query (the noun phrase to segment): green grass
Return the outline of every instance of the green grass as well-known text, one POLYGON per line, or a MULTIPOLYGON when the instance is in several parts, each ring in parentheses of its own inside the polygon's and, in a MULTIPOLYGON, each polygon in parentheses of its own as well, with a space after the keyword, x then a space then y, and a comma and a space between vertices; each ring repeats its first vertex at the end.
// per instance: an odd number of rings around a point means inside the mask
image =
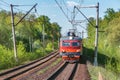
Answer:
POLYGON ((98 67, 88 64, 87 67, 88 65, 88 70, 90 74, 91 78, 91 80, 98 80, 98 79, 99 74, 100 72, 103 78, 103 80, 120 80, 120 76, 119 76, 115 73, 111 71, 107 70, 104 68, 100 66, 96 66, 98 67))
MULTIPOLYGON (((98 60, 98 66, 96 67, 92 66, 92 65, 88 66, 89 70, 92 80, 98 80, 98 74, 100 71, 103 76, 105 80, 120 80, 120 77, 117 76, 120 76, 120 48, 117 46, 112 46, 108 44, 110 43, 108 43, 104 40, 99 40, 98 51, 98 58, 97 56, 98 60)), ((84 48, 85 46, 84 51, 84 55, 86 55, 93 65, 94 58, 94 48, 93 43, 90 43, 89 40, 88 41, 84 41, 84 48)))

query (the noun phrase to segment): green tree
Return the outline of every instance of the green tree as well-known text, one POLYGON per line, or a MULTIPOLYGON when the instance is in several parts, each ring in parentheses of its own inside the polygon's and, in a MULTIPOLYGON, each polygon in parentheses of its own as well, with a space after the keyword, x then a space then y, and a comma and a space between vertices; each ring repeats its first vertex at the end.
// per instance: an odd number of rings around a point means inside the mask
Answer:
POLYGON ((109 22, 115 17, 115 12, 113 8, 108 8, 106 12, 105 11, 106 15, 104 17, 105 21, 106 19, 108 23, 109 22))
POLYGON ((12 29, 11 28, 9 20, 10 22, 10 18, 9 13, 4 10, 0 12, 0 44, 1 44, 9 48, 13 45, 10 44, 12 44, 11 41, 12 43, 12 38, 11 33, 12 29))
POLYGON ((109 40, 110 44, 115 45, 120 45, 120 22, 119 24, 120 20, 120 16, 119 18, 116 18, 111 21, 108 26, 109 26, 106 30, 108 37, 107 39, 109 40))
POLYGON ((60 35, 61 27, 55 22, 51 24, 51 34, 50 35, 52 39, 53 50, 56 46, 57 47, 56 45, 55 47, 55 42, 58 42, 59 37, 60 39, 60 35))

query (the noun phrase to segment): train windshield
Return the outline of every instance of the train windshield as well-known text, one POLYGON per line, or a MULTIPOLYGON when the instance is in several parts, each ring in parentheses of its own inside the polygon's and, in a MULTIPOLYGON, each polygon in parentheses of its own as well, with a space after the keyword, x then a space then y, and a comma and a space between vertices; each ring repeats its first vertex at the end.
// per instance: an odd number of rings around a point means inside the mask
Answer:
POLYGON ((72 46, 80 46, 80 43, 78 42, 72 42, 72 46))
POLYGON ((62 46, 70 46, 70 43, 68 42, 64 42, 63 41, 62 46))

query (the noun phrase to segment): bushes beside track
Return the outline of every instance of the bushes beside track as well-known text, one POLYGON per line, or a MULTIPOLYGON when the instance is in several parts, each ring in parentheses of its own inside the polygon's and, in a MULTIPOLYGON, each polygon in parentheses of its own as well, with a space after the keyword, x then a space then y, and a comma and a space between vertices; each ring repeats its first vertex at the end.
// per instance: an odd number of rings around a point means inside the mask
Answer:
MULTIPOLYGON (((120 56, 119 52, 120 54, 120 49, 119 47, 111 46, 107 46, 103 45, 104 40, 103 42, 103 40, 99 40, 98 53, 98 58, 97 56, 98 62, 98 66, 95 67, 94 65, 88 65, 89 72, 91 76, 91 79, 94 80, 98 80, 98 73, 101 72, 101 75, 102 73, 104 79, 107 80, 118 80, 120 79, 119 75, 120 77, 120 56), (112 78, 109 77, 112 76, 112 78)), ((84 55, 86 55, 89 61, 93 64, 94 62, 94 55, 95 51, 94 50, 94 45, 93 47, 91 43, 91 47, 90 45, 89 47, 90 43, 88 40, 84 40, 84 50, 83 48, 84 55)))
POLYGON ((17 44, 17 54, 18 62, 15 61, 14 55, 14 51, 9 49, 4 46, 0 45, 0 70, 2 70, 14 67, 15 66, 21 65, 26 63, 27 62, 34 60, 43 56, 47 55, 47 53, 49 53, 53 51, 53 50, 49 48, 49 51, 48 49, 44 51, 46 52, 43 53, 43 48, 36 49, 36 51, 35 52, 31 52, 30 54, 30 52, 26 52, 25 48, 23 43, 20 42, 18 46, 17 44))

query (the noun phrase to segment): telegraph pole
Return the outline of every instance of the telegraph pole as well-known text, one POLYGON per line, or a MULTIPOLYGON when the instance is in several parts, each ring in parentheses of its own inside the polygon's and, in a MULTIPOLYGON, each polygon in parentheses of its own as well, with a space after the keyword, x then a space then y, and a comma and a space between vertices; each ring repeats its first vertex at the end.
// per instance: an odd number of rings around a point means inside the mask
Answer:
POLYGON ((11 10, 11 16, 12 28, 13 39, 14 51, 14 55, 16 62, 18 62, 17 53, 16 41, 15 34, 15 26, 16 26, 29 14, 32 9, 36 7, 37 4, 34 5, 22 18, 15 24, 14 21, 14 16, 13 7, 16 6, 20 6, 18 5, 14 5, 10 4, 11 10))
POLYGON ((11 16, 12 28, 13 39, 14 49, 14 55, 16 62, 18 61, 17 54, 16 39, 15 36, 15 30, 14 19, 13 6, 11 3, 10 7, 11 5, 11 16))
POLYGON ((43 39, 43 55, 44 57, 45 49, 45 36, 44 32, 45 34, 44 29, 44 22, 43 24, 43 33, 42 31, 43 39))
POLYGON ((95 38, 95 47, 94 60, 94 66, 97 66, 98 64, 97 58, 98 52, 98 32, 99 18, 99 4, 98 2, 96 6, 75 6, 75 7, 87 20, 94 28, 95 26, 96 31, 95 38), (96 8, 97 13, 96 18, 96 26, 93 25, 85 15, 81 12, 79 8, 96 8))
POLYGON ((96 12, 97 10, 96 23, 96 30, 95 43, 95 48, 94 61, 94 66, 97 66, 98 64, 97 58, 98 54, 97 51, 98 53, 98 31, 99 19, 99 4, 98 2, 96 8, 97 8, 96 12))

